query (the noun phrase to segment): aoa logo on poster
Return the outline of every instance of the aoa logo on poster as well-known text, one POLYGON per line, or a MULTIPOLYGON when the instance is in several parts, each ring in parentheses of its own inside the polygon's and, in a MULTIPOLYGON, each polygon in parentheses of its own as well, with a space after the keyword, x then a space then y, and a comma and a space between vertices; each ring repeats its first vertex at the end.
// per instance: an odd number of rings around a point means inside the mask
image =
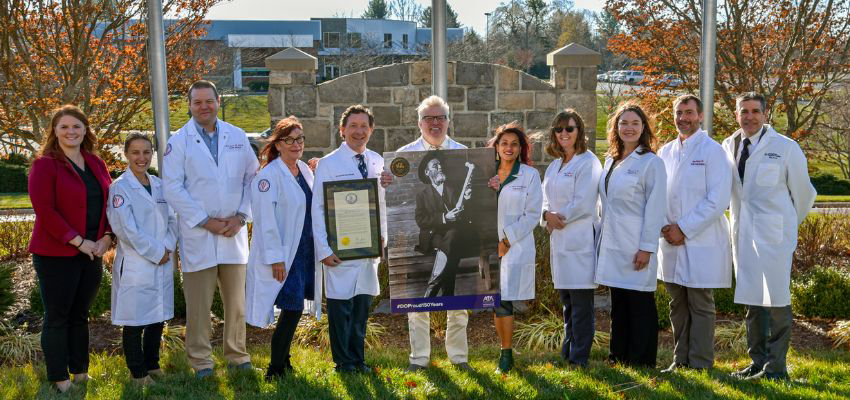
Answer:
POLYGON ((482 307, 486 308, 489 307, 495 307, 495 301, 494 296, 491 295, 487 295, 483 297, 483 302, 482 307))

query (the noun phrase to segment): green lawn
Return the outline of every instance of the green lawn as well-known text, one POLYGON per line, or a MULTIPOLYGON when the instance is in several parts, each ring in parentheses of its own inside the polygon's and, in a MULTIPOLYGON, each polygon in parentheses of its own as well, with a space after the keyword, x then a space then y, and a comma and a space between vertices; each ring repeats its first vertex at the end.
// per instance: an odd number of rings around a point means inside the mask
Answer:
MULTIPOLYGON (((262 132, 270 127, 270 115, 268 111, 268 97, 264 95, 242 95, 232 97, 226 96, 222 98, 222 105, 219 109, 219 118, 237 126, 248 132, 262 132)), ((170 104, 170 130, 177 130, 188 121, 188 104, 186 98, 173 98, 170 104)), ((148 109, 138 114, 125 129, 130 130, 154 130, 152 112, 148 109)))
POLYGON ((815 202, 850 202, 850 195, 818 195, 815 202))
POLYGON ((11 209, 32 208, 29 197, 27 193, 0 193, 0 209, 11 209))
MULTIPOLYGON (((346 399, 457 398, 508 399, 584 399, 715 398, 826 399, 849 398, 850 391, 850 353, 842 350, 790 352, 792 383, 758 382, 741 382, 728 377, 729 372, 745 365, 747 361, 745 354, 732 355, 720 352, 715 370, 708 372, 685 371, 671 376, 660 374, 658 370, 640 369, 619 366, 609 367, 603 360, 605 351, 594 350, 589 369, 571 370, 559 366, 557 355, 550 353, 534 355, 531 350, 517 356, 517 370, 506 375, 494 374, 498 350, 493 345, 472 348, 470 364, 475 370, 467 373, 456 369, 442 356, 433 361, 433 366, 424 372, 408 373, 403 370, 407 363, 407 349, 367 349, 367 362, 378 367, 374 375, 341 375, 333 372, 329 352, 303 348, 295 349, 292 360, 297 372, 275 384, 263 382, 261 373, 236 374, 226 371, 219 360, 215 378, 199 382, 194 379, 182 353, 165 353, 161 364, 169 375, 161 382, 142 390, 133 387, 122 356, 103 354, 93 355, 90 370, 93 379, 85 396, 90 399, 235 399, 346 399)), ((44 365, 18 367, 6 367, 0 377, 0 398, 82 398, 84 394, 80 388, 71 396, 54 395, 45 381, 44 365)), ((251 348, 254 365, 265 367, 268 363, 268 347, 251 348)), ((659 359, 670 360, 670 350, 662 350, 659 359)))

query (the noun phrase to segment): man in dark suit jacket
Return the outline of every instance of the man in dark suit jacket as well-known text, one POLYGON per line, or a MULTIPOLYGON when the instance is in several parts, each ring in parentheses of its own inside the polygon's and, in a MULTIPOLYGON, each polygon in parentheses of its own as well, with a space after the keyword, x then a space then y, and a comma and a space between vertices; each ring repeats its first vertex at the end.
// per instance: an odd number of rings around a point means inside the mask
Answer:
MULTIPOLYGON (((419 166, 419 179, 427 185, 418 192, 416 197, 415 220, 420 230, 418 243, 416 250, 427 255, 436 253, 434 267, 424 297, 453 296, 458 264, 463 255, 464 244, 470 242, 475 232, 470 219, 463 214, 463 207, 456 208, 458 197, 454 190, 446 185, 446 177, 442 170, 445 161, 436 150, 425 155, 419 166)), ((472 191, 468 189, 463 193, 464 201, 468 201, 472 191)))

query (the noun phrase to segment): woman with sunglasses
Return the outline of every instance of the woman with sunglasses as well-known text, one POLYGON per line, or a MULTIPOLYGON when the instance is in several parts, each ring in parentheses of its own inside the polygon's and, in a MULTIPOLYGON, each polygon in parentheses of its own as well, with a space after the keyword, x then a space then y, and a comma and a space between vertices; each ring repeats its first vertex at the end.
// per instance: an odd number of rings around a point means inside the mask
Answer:
MULTIPOLYGON (((297 118, 290 116, 275 125, 269 141, 260 154, 263 166, 252 182, 251 204, 254 218, 252 239, 246 281, 246 323, 263 328, 274 322, 274 305, 281 310, 272 338, 270 363, 266 373, 266 380, 270 381, 290 373, 293 369, 290 360, 290 349, 297 325, 305 306, 305 300, 313 300, 315 289, 315 263, 311 211, 313 174, 307 164, 299 159, 303 156, 304 134, 302 126, 297 118)), ((315 309, 314 302, 308 301, 306 306, 315 309)))
POLYGON ((658 318, 654 295, 657 284, 657 253, 660 231, 666 220, 666 196, 667 182, 665 164, 654 152, 657 142, 646 114, 639 105, 627 102, 619 106, 613 117, 609 120, 607 130, 609 148, 599 187, 601 203, 601 230, 595 282, 611 289, 611 310, 610 361, 638 366, 654 367, 656 363, 658 332, 658 318))
POLYGON ((564 362, 583 367, 587 366, 595 331, 594 310, 594 278, 596 257, 594 224, 598 222, 598 184, 602 171, 602 165, 593 152, 587 151, 584 123, 580 115, 574 109, 567 109, 557 114, 551 124, 549 139, 545 152, 555 158, 546 169, 543 184, 543 217, 540 224, 550 233, 550 260, 553 282, 563 304, 564 332, 561 355, 564 362))

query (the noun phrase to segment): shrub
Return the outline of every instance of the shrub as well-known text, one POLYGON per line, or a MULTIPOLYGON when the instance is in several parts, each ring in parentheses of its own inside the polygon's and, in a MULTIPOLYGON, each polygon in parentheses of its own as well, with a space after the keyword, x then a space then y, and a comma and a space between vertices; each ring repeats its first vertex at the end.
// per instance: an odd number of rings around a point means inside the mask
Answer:
POLYGON ((29 255, 28 247, 35 221, 15 220, 10 221, 0 221, 0 261, 4 261, 24 258, 29 255))
POLYGON ((827 333, 833 340, 834 347, 836 348, 844 346, 850 346, 850 320, 843 320, 836 322, 835 326, 827 333))
POLYGON ((800 225, 798 229, 798 245, 794 254, 792 273, 795 277, 806 273, 817 264, 828 264, 831 258, 842 258, 850 254, 850 219, 847 215, 836 213, 810 214, 800 225))
POLYGON ((27 167, 24 165, 19 165, 6 162, 0 162, 0 192, 27 192, 27 167))
POLYGON ((27 156, 21 153, 9 153, 6 158, 0 161, 0 162, 12 165, 16 165, 25 166, 25 167, 29 164, 29 160, 27 156))
POLYGON ((736 304, 734 301, 734 280, 731 288, 714 289, 713 291, 715 304, 715 309, 717 313, 731 314, 736 315, 744 315, 746 312, 746 307, 741 304, 736 304))
MULTIPOLYGON (((99 317, 111 309, 111 291, 112 277, 110 272, 104 267, 103 275, 100 287, 89 309, 89 318, 95 318, 99 317)), ((30 306, 30 311, 37 314, 44 314, 44 306, 40 292, 40 285, 34 285, 31 289, 29 294, 30 306)))
POLYGON ((840 318, 845 319, 850 318, 850 302, 846 301, 850 298, 850 277, 834 268, 817 266, 807 276, 792 283, 791 289, 792 293, 792 303, 797 314, 808 317, 840 318))
POLYGON ((669 306, 671 298, 664 285, 659 282, 659 283, 655 292, 655 299, 658 316, 658 330, 665 330, 671 326, 670 314, 670 308, 669 306))
MULTIPOLYGON (((530 350, 560 352, 564 337, 564 324, 563 315, 548 308, 544 307, 544 311, 538 314, 527 323, 521 322, 516 322, 516 327, 514 337, 517 347, 523 347, 530 350)), ((607 347, 610 339, 610 333, 597 330, 594 335, 594 345, 600 347, 607 347)))
POLYGON ((846 195, 850 194, 850 181, 837 177, 831 174, 818 173, 811 176, 811 181, 818 194, 825 195, 846 195))
POLYGON ((18 329, 10 325, 0 321, 0 365, 21 365, 30 363, 35 360, 37 354, 41 351, 40 338, 40 333, 26 333, 26 325, 18 329))
POLYGON ((744 353, 747 349, 746 334, 746 325, 743 321, 739 323, 726 320, 720 320, 716 322, 715 331, 715 347, 718 349, 726 349, 738 354, 744 353))
POLYGON ((15 293, 13 290, 14 283, 13 282, 13 277, 15 270, 15 265, 11 263, 0 264, 0 318, 15 304, 15 293))
MULTIPOLYGON (((305 347, 315 345, 322 349, 330 349, 330 343, 328 319, 326 316, 318 320, 311 317, 301 318, 298 324, 295 335, 295 341, 300 345, 305 347)), ((365 347, 369 349, 377 348, 381 345, 380 340, 381 336, 385 334, 386 330, 381 324, 368 320, 367 325, 365 343, 365 347)))

